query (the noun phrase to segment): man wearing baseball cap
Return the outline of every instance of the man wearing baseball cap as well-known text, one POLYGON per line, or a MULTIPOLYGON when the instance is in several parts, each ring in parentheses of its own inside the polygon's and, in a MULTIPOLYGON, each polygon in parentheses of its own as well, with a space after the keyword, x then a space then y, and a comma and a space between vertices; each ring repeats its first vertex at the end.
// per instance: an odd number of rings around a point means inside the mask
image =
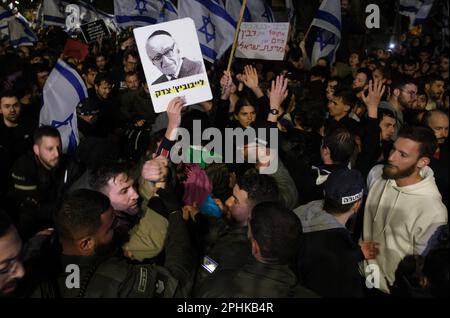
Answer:
POLYGON ((300 219, 303 225, 304 239, 301 245, 298 261, 298 268, 299 274, 306 287, 324 297, 362 297, 364 292, 363 285, 363 279, 358 270, 358 263, 366 257, 374 257, 376 252, 376 245, 367 242, 364 246, 367 251, 370 245, 372 254, 363 252, 360 246, 353 241, 350 234, 345 225, 358 211, 361 205, 365 187, 365 183, 359 171, 346 169, 342 169, 333 172, 329 175, 324 185, 324 199, 311 202, 296 209, 294 211, 300 219))

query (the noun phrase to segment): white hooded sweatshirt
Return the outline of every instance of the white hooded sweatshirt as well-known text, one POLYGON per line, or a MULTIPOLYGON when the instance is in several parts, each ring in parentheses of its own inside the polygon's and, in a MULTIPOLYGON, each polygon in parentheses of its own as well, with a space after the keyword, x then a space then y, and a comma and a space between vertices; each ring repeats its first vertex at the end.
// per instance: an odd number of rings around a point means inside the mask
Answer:
MULTIPOLYGON (((380 270, 379 285, 375 287, 389 294, 388 282, 391 286, 395 279, 395 272, 399 263, 406 255, 417 254, 425 254, 429 248, 428 244, 433 235, 437 234, 439 227, 447 223, 448 219, 447 209, 442 202, 441 197, 434 180, 434 174, 431 168, 425 167, 419 172, 424 179, 417 183, 409 186, 399 187, 394 180, 386 180, 382 178, 383 165, 376 165, 370 172, 368 178, 369 191, 364 214, 363 241, 374 241, 379 243, 379 253, 375 260, 365 261, 363 265, 376 264, 380 270)), ((373 268, 364 266, 366 277, 373 268)), ((374 279, 377 275, 374 273, 369 279, 374 279)))

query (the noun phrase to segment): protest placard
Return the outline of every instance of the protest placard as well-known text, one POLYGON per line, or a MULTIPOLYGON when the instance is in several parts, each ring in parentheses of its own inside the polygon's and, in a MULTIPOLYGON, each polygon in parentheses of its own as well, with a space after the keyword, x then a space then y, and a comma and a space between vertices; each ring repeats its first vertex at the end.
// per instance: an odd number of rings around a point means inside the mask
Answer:
POLYGON ((141 60, 155 112, 165 112, 170 100, 180 96, 186 101, 186 106, 213 99, 200 48, 194 22, 190 17, 163 23, 133 29, 136 42, 141 60))
POLYGON ((236 54, 236 57, 253 59, 276 60, 284 60, 285 49, 289 30, 289 23, 251 23, 245 22, 241 24, 236 54))
POLYGON ((98 40, 99 39, 106 38, 110 36, 110 33, 103 20, 97 20, 81 25, 81 27, 82 33, 84 38, 87 43, 90 43, 98 40))

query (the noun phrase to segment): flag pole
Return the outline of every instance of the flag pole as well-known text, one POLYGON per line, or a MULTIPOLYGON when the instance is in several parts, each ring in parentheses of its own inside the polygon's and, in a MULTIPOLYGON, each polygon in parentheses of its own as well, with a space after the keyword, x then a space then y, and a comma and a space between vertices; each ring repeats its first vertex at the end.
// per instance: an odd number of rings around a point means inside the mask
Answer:
POLYGON ((305 41, 306 44, 306 41, 312 27, 312 21, 307 31, 304 36, 303 41, 305 41))
POLYGON ((237 25, 234 37, 234 39, 229 59, 227 68, 227 72, 229 72, 231 68, 232 63, 234 58, 235 52, 237 46, 238 38, 240 32, 240 28, 243 18, 246 6, 246 4, 247 0, 243 0, 237 25))

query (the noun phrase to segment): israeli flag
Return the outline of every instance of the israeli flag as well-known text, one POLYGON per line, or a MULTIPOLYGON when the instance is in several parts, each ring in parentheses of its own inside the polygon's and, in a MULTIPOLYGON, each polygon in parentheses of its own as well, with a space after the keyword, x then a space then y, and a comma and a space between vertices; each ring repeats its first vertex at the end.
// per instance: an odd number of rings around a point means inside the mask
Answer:
POLYGON ((288 21, 293 24, 295 25, 296 23, 296 15, 295 8, 293 2, 293 0, 285 0, 285 5, 288 15, 288 21))
POLYGON ((0 40, 5 40, 3 39, 9 38, 9 33, 8 24, 6 23, 1 23, 0 21, 0 40))
MULTIPOLYGON (((248 0, 246 6, 244 13, 244 22, 275 22, 272 10, 268 0, 248 0)), ((232 16, 235 21, 238 21, 242 4, 242 0, 234 0, 226 2, 226 9, 228 13, 232 16)))
POLYGON ((174 20, 178 19, 178 11, 177 9, 170 0, 162 0, 163 3, 163 7, 160 16, 160 22, 165 22, 174 20))
POLYGON ((434 2, 434 0, 400 0, 399 7, 399 14, 410 17, 410 25, 412 26, 416 25, 421 24, 426 20, 430 12, 434 2))
POLYGON ((122 27, 135 26, 144 26, 158 23, 160 19, 161 12, 163 11, 163 1, 135 0, 114 0, 114 13, 117 24, 122 27))
POLYGON ((64 28, 66 24, 66 20, 65 7, 69 3, 58 0, 43 0, 43 24, 47 26, 53 25, 55 26, 59 26, 64 28))
POLYGON ((232 44, 236 27, 236 23, 232 17, 227 13, 222 3, 211 0, 184 0, 178 2, 178 10, 180 18, 189 17, 193 19, 196 27, 203 58, 212 63, 218 60, 232 44))
POLYGON ((0 23, 5 22, 15 16, 11 10, 4 9, 4 8, 0 6, 0 23))
POLYGON ((43 89, 42 106, 40 113, 39 122, 40 125, 50 125, 57 128, 61 135, 64 153, 73 153, 78 145, 79 138, 77 126, 76 106, 83 100, 88 97, 87 89, 82 79, 76 71, 61 59, 59 59, 49 76, 43 89))
POLYGON ((7 39, 5 38, 9 39, 9 33, 8 24, 8 20, 9 20, 15 17, 14 16, 12 12, 3 8, 0 5, 0 40, 7 39))
POLYGON ((314 66, 320 57, 327 57, 330 64, 335 62, 335 55, 340 43, 341 33, 341 9, 340 0, 323 0, 315 17, 312 22, 312 25, 319 28, 312 52, 311 61, 314 66))
POLYGON ((26 45, 32 46, 37 41, 37 37, 31 29, 29 22, 18 12, 14 18, 8 21, 9 35, 9 39, 10 45, 16 47, 26 45))

